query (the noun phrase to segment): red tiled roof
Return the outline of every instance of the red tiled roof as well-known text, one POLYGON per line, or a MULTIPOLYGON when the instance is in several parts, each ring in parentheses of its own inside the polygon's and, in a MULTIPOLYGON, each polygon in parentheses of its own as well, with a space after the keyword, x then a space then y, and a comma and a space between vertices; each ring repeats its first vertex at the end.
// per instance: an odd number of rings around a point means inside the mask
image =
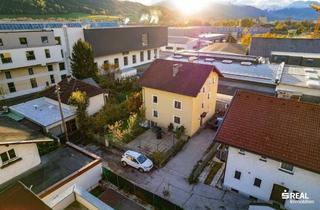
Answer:
POLYGON ((215 139, 219 142, 238 148, 242 149, 280 161, 286 162, 308 170, 320 173, 320 106, 318 105, 277 98, 244 91, 237 92, 232 101, 223 123, 215 139))
POLYGON ((203 85, 212 71, 216 72, 221 76, 222 76, 220 72, 214 66, 210 65, 200 64, 185 62, 181 62, 166 60, 159 59, 154 61, 139 81, 140 86, 156 89, 175 93, 189 96, 196 97, 200 91, 203 85), (180 64, 181 66, 176 76, 173 76, 173 64, 180 64))
MULTIPOLYGON (((61 93, 61 102, 65 104, 69 104, 68 103, 69 98, 74 91, 77 91, 86 92, 86 93, 88 97, 92 97, 106 92, 101 88, 94 86, 79 80, 71 78, 68 82, 67 78, 62 80, 62 81, 58 83, 60 87, 61 93)), ((43 95, 48 98, 50 98, 57 101, 58 100, 55 91, 55 86, 52 87, 45 91, 43 95)))

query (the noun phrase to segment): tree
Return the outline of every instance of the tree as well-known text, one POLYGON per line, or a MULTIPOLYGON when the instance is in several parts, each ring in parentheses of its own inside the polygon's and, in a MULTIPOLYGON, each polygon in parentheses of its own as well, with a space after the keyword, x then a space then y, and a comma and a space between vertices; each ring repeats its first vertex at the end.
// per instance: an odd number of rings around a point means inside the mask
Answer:
POLYGON ((250 33, 245 33, 247 34, 243 34, 241 38, 241 43, 242 45, 247 47, 248 46, 250 45, 252 37, 250 33))
POLYGON ((93 51, 92 48, 89 43, 86 42, 80 39, 74 44, 73 49, 71 61, 71 66, 73 74, 77 79, 83 79, 91 77, 96 78, 98 71, 98 69, 94 61, 93 51))
POLYGON ((74 91, 76 92, 73 92, 69 99, 69 104, 76 107, 76 119, 77 127, 81 134, 82 134, 85 136, 89 136, 90 130, 90 119, 87 112, 87 108, 89 104, 89 100, 85 92, 78 91, 74 91))
POLYGON ((246 18, 245 19, 241 19, 240 23, 241 27, 245 27, 249 28, 253 26, 253 24, 254 24, 252 19, 246 18))

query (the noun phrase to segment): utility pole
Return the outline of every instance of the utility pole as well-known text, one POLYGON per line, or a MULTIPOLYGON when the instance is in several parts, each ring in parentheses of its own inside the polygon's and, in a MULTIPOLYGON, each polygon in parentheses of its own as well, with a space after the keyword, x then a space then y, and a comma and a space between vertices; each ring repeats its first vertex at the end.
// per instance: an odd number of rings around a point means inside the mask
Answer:
POLYGON ((65 122, 63 113, 61 101, 60 94, 60 86, 57 84, 55 87, 55 92, 57 95, 58 100, 59 104, 59 108, 61 117, 64 130, 66 138, 66 141, 69 142, 69 138, 67 129, 66 122, 65 122))

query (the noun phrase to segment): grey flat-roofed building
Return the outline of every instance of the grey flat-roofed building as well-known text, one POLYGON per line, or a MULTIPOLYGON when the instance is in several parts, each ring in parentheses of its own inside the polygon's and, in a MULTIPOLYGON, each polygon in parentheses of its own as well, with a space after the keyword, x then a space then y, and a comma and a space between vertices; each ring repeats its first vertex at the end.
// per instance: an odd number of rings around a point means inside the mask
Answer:
POLYGON ((275 79, 280 66, 279 64, 267 64, 259 63, 259 58, 252 56, 246 56, 231 54, 214 53, 198 52, 193 53, 191 52, 187 52, 183 53, 178 53, 166 59, 172 60, 197 63, 204 64, 210 64, 215 66, 224 76, 219 79, 218 92, 222 94, 233 95, 239 89, 248 90, 263 93, 269 95, 274 95, 276 87, 275 79))
POLYGON ((271 52, 271 62, 275 63, 279 63, 284 62, 285 64, 301 66, 312 67, 320 67, 320 53, 307 53, 301 52, 303 53, 297 52, 282 52, 275 51, 271 52))
POLYGON ((250 55, 266 57, 270 57, 272 51, 293 52, 315 53, 320 53, 320 39, 315 39, 281 38, 271 38, 253 37, 251 43, 249 53, 250 55))
POLYGON ((84 30, 84 34, 85 40, 91 44, 94 52, 95 57, 110 55, 129 51, 142 50, 153 48, 158 48, 167 45, 168 41, 168 28, 163 26, 137 26, 133 27, 104 28, 86 29, 84 30))

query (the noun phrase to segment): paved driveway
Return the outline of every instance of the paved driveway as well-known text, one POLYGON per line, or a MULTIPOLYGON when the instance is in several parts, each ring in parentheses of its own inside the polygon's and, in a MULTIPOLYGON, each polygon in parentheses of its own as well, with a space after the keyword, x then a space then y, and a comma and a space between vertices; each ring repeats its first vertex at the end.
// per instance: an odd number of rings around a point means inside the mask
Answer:
POLYGON ((104 158, 103 165, 109 168, 119 175, 138 184, 145 189, 164 197, 163 192, 164 190, 169 191, 169 195, 167 199, 185 209, 195 210, 200 209, 208 210, 223 209, 231 210, 236 209, 248 209, 249 200, 248 199, 236 193, 227 191, 223 191, 211 186, 200 183, 196 185, 189 185, 187 179, 197 161, 201 159, 202 156, 213 140, 215 133, 211 130, 202 130, 199 134, 193 137, 176 156, 169 161, 165 167, 155 170, 150 173, 141 173, 134 169, 121 167, 120 160, 120 153, 119 157, 103 152, 95 152, 99 155, 104 158))

